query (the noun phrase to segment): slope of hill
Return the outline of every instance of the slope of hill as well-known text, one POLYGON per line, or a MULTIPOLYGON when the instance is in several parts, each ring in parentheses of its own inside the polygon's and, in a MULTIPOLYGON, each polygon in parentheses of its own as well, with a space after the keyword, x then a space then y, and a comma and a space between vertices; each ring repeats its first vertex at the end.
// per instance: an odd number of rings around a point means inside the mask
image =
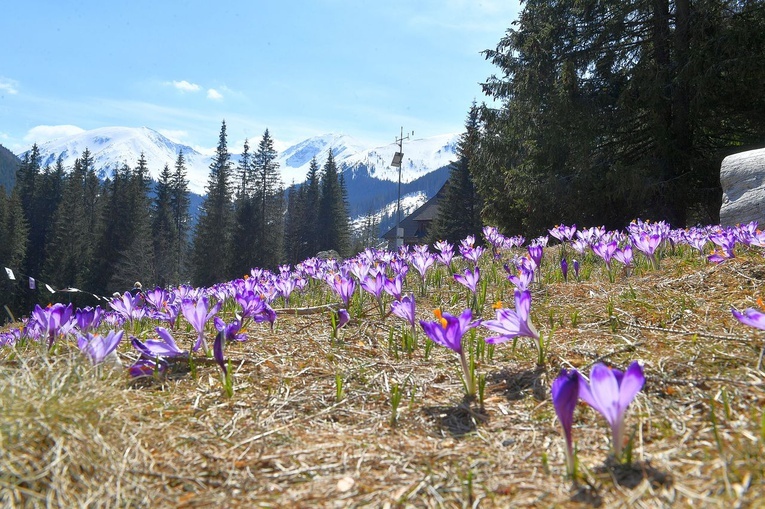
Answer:
POLYGON ((15 176, 21 161, 9 150, 1 145, 0 146, 0 186, 4 187, 8 194, 15 185, 15 176))

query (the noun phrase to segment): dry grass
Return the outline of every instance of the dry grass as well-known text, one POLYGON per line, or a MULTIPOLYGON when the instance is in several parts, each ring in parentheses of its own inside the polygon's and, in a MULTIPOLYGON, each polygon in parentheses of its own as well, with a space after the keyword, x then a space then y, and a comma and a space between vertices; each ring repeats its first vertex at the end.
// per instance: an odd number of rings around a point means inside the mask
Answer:
MULTIPOLYGON (((659 271, 642 267, 610 284, 598 264, 585 281, 564 283, 554 279, 554 250, 547 250, 547 270, 534 293, 532 316, 545 337, 551 336, 547 364, 538 368, 529 342, 501 345, 477 369, 488 377, 484 407, 463 400, 457 360, 452 352, 436 346, 426 362, 422 346, 410 356, 388 349, 389 329, 398 330, 399 320, 392 316, 381 322, 373 310, 341 331, 341 343, 331 344, 328 315, 280 316, 273 334, 267 327, 252 328, 249 342, 230 344, 226 353, 235 367, 235 396, 224 398, 216 364, 201 361, 195 377, 180 365, 164 380, 130 384, 122 373, 91 369, 69 347, 54 355, 43 355, 35 348, 0 352, 0 498, 5 506, 344 507, 762 507, 765 503, 765 441, 764 430, 765 374, 754 370, 763 335, 734 321, 729 308, 753 306, 765 280, 765 264, 758 253, 749 253, 716 267, 688 254, 665 258, 659 271), (617 465, 609 459, 608 429, 601 417, 584 405, 577 409, 574 433, 584 480, 576 485, 566 479, 563 447, 548 388, 561 368, 577 367, 586 372, 599 359, 623 368, 635 358, 644 362, 648 382, 628 413, 627 424, 634 441, 632 466, 617 465), (404 391, 395 426, 391 426, 391 388, 397 383, 404 391), (343 397, 337 401, 337 374, 343 379, 343 397)), ((418 316, 428 318, 430 303, 460 311, 465 294, 446 284, 418 302, 418 316)), ((511 295, 509 283, 490 284, 487 301, 511 295)), ((121 349, 125 362, 134 353, 124 344, 121 349)))

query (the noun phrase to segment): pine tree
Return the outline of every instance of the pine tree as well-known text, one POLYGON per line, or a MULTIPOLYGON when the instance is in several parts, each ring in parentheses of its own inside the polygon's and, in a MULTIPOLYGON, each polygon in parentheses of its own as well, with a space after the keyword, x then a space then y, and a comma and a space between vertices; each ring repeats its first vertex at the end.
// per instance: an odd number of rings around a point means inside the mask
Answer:
POLYGON ((443 193, 443 197, 439 202, 438 213, 429 232, 429 242, 435 242, 439 240, 447 240, 453 243, 457 243, 468 235, 480 236, 483 225, 481 219, 481 201, 475 189, 470 171, 470 166, 473 162, 480 138, 478 109, 474 101, 469 112, 465 127, 465 131, 460 138, 456 151, 457 159, 451 164, 450 175, 443 193))
POLYGON ((765 133, 765 96, 759 91, 765 78, 765 18, 761 3, 718 0, 699 2, 661 0, 559 2, 527 1, 517 23, 486 56, 500 71, 483 85, 486 93, 503 107, 482 109, 482 138, 473 175, 485 202, 485 214, 508 231, 519 230, 535 235, 556 223, 604 224, 609 227, 620 227, 636 216, 667 220, 678 227, 694 221, 716 222, 720 204, 719 168, 722 158, 736 148, 761 142, 765 133))
POLYGON ((90 287, 93 292, 109 295, 115 291, 124 291, 125 288, 111 288, 110 283, 121 255, 127 248, 131 240, 133 225, 133 213, 130 202, 131 170, 126 163, 113 171, 112 178, 107 180, 104 184, 104 203, 98 235, 97 247, 95 252, 93 269, 90 287))
POLYGON ((177 236, 175 235, 171 202, 172 184, 173 175, 168 165, 165 164, 156 184, 156 190, 152 208, 152 232, 154 255, 154 265, 155 271, 154 278, 158 286, 167 287, 173 281, 177 236))
POLYGON ((32 209, 27 217, 29 224, 29 238, 28 249, 25 266, 27 274, 38 279, 44 267, 46 254, 50 240, 53 227, 53 217, 61 199, 65 173, 62 159, 60 155, 53 169, 47 166, 36 176, 33 198, 33 204, 32 209))
POLYGON ((318 244, 319 250, 334 250, 345 256, 349 250, 348 240, 349 236, 349 219, 344 197, 332 151, 330 150, 327 161, 323 167, 320 184, 321 193, 318 210, 317 231, 321 233, 318 244))
POLYGON ((85 149, 81 155, 75 162, 72 170, 65 180, 61 201, 54 215, 54 224, 43 273, 43 277, 55 286, 62 287, 72 286, 85 289, 92 278, 93 257, 96 243, 96 236, 101 227, 97 225, 99 218, 99 206, 100 184, 93 168, 93 159, 89 150, 85 149))
POLYGON ((261 218, 258 212, 260 208, 256 202, 254 166, 252 162, 252 156, 249 150, 249 142, 245 140, 237 172, 238 179, 237 196, 234 205, 234 233, 231 240, 231 273, 240 276, 249 274, 250 269, 255 267, 260 255, 260 242, 262 226, 261 218))
MULTIPOLYGON (((5 189, 0 185, 0 239, 0 271, 6 267, 11 268, 15 273, 16 281, 12 281, 3 274, 0 278, 0 309, 6 304, 15 314, 29 310, 21 305, 27 302, 26 296, 28 292, 22 283, 20 269, 23 265, 27 246, 28 227, 24 215, 21 196, 15 188, 10 197, 6 198, 5 189)), ((1 318, 0 323, 5 322, 1 318)), ((5 316, 4 312, 0 316, 5 316)))
POLYGON ((128 213, 132 215, 127 245, 119 254, 118 262, 110 282, 110 289, 118 289, 122 291, 131 288, 136 281, 148 286, 153 286, 155 269, 154 248, 152 236, 152 223, 150 213, 150 179, 148 166, 144 154, 141 153, 138 163, 131 173, 128 190, 128 213))
POLYGON ((175 237, 174 248, 174 262, 171 280, 175 285, 187 280, 188 274, 188 264, 190 217, 189 208, 190 202, 184 155, 180 150, 176 162, 170 185, 170 203, 173 227, 173 233, 175 237))
POLYGON ((230 183, 231 163, 227 147, 226 124, 223 120, 219 136, 219 141, 213 161, 210 166, 210 172, 207 185, 207 194, 203 203, 194 233, 192 252, 193 278, 196 285, 207 286, 228 280, 231 254, 230 250, 233 225, 233 207, 231 199, 230 183))
POLYGON ((302 255, 306 239, 302 236, 303 226, 303 221, 305 217, 306 186, 293 186, 289 188, 287 195, 287 207, 286 211, 284 240, 286 261, 293 264, 300 262, 307 257, 302 255))
POLYGON ((255 187, 255 198, 259 209, 258 234, 256 240, 258 247, 258 256, 255 260, 258 266, 275 269, 283 260, 284 218, 285 207, 284 198, 284 190, 278 170, 277 153, 268 129, 266 129, 256 151, 253 161, 254 173, 256 178, 255 187))
POLYGON ((305 259, 316 255, 319 250, 320 238, 324 235, 319 230, 318 221, 321 192, 320 183, 320 171, 318 163, 315 157, 310 162, 309 169, 305 183, 300 187, 305 189, 305 202, 302 211, 301 233, 300 234, 304 241, 302 248, 298 252, 298 258, 305 259))

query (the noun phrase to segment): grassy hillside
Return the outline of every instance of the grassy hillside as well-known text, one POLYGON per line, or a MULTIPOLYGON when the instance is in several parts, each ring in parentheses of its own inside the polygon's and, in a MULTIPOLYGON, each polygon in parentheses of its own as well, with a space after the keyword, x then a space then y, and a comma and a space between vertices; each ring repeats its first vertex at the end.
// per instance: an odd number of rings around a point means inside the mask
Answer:
MULTIPOLYGON (((591 252, 582 258, 578 278, 570 267, 567 281, 560 270, 561 247, 546 248, 532 288, 531 319, 547 345, 541 365, 532 341, 525 338, 490 346, 482 340, 491 334, 481 326, 466 335, 465 349, 473 353, 477 374, 485 376, 485 389, 476 399, 465 398, 457 354, 428 340, 418 325, 415 343, 405 338, 406 322, 386 312, 382 319, 372 295, 356 293, 349 308, 353 317, 333 341, 327 304, 338 300, 323 281, 313 280, 286 305, 281 298, 272 303, 278 314, 274 328, 255 322, 246 328, 246 341, 227 343, 225 351, 233 378, 233 397, 224 396, 220 371, 214 360, 199 353, 188 361, 171 362, 165 374, 132 381, 121 369, 89 366, 70 339, 58 341, 52 351, 34 341, 0 349, 0 408, 0 498, 4 505, 41 504, 54 499, 56 505, 333 507, 342 506, 399 507, 762 507, 765 501, 765 373, 756 369, 764 333, 735 321, 730 309, 754 306, 765 282, 762 248, 738 245, 735 257, 717 265, 691 247, 666 245, 658 254, 659 267, 638 255, 629 271, 614 261, 611 270, 591 252), (575 409, 573 435, 578 452, 579 478, 574 482, 566 475, 565 446, 550 396, 551 383, 563 369, 578 368, 585 376, 598 361, 623 370, 634 360, 641 361, 647 382, 625 414, 629 456, 618 461, 611 455, 610 428, 598 413, 581 402, 575 409)), ((418 320, 432 320, 434 307, 458 315, 473 299, 443 265, 429 269, 423 282, 414 268, 407 274, 404 290, 415 294, 418 320)), ((526 249, 503 250, 501 262, 484 253, 479 263, 486 288, 477 301, 477 316, 493 319, 495 302, 511 308, 514 288, 501 265, 526 249)), ((155 321, 146 318, 123 327, 127 330, 118 355, 125 366, 137 359, 127 337, 156 338, 155 321)), ((181 317, 173 332, 179 346, 187 349, 197 335, 181 317)), ((219 313, 228 323, 238 306, 228 301, 219 313)), ((456 258, 453 268, 461 273, 473 263, 456 258)), ((217 332, 208 325, 208 342, 217 332)))

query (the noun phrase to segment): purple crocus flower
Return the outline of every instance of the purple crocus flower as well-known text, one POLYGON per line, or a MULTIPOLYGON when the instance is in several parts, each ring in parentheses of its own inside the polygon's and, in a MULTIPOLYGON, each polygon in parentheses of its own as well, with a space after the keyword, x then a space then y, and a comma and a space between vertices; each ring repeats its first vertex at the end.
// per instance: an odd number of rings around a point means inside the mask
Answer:
POLYGON ((84 334, 93 329, 97 328, 100 324, 104 313, 102 308, 97 305, 95 309, 89 306, 83 309, 77 308, 74 313, 77 326, 81 333, 84 334))
POLYGON ((420 251, 416 251, 411 257, 411 263, 414 268, 418 271, 420 275, 422 280, 424 281, 426 276, 427 270, 432 267, 435 262, 436 258, 433 254, 426 252, 420 251))
POLYGON ((48 338, 48 343, 49 349, 53 344, 57 336, 61 332, 63 327, 67 325, 71 318, 73 312, 73 308, 72 304, 66 305, 59 303, 42 308, 37 304, 31 314, 31 318, 36 323, 40 330, 42 336, 48 338))
POLYGON ((617 458, 621 456, 624 428, 624 419, 627 408, 644 385, 645 379, 642 368, 639 362, 633 361, 625 372, 611 368, 602 363, 595 364, 591 369, 589 385, 580 373, 579 397, 602 415, 611 427, 614 452, 617 458))
POLYGON ((472 293, 476 293, 477 285, 480 279, 480 269, 476 266, 473 270, 467 269, 465 270, 464 274, 453 274, 455 281, 467 287, 472 293))
POLYGON ((607 267, 610 271, 611 264, 611 260, 618 246, 617 242, 613 240, 609 241, 599 241, 595 243, 591 246, 594 253, 605 261, 607 267))
POLYGON ((526 257, 518 259, 517 268, 517 273, 513 274, 509 266, 505 264, 505 269, 509 274, 507 277, 509 281, 515 285, 517 289, 522 291, 527 290, 533 281, 535 276, 535 272, 531 265, 533 263, 526 257))
POLYGON ((156 372, 162 373, 166 371, 167 367, 167 363, 161 360, 156 360, 141 358, 136 361, 129 369, 129 373, 131 377, 135 378, 152 376, 156 372))
POLYGON ((465 309, 461 315, 457 317, 439 310, 434 310, 437 320, 432 322, 420 321, 420 324, 426 335, 433 341, 454 351, 459 355, 463 373, 463 378, 468 395, 473 396, 476 390, 475 385, 475 381, 470 369, 462 347, 462 338, 467 331, 479 325, 482 321, 478 320, 472 321, 472 309, 465 309))
POLYGON ((552 397, 552 401, 559 421, 561 425, 566 443, 566 448, 567 468, 569 475, 574 475, 575 471, 575 461, 572 436, 573 416, 579 397, 579 388, 581 377, 577 370, 562 370, 559 376, 553 381, 551 389, 552 397))
POLYGON ((530 320, 529 313, 530 313, 531 293, 529 290, 517 290, 514 292, 515 302, 515 310, 501 308, 496 310, 496 320, 486 320, 482 322, 483 326, 494 332, 499 332, 498 336, 488 337, 485 341, 490 344, 494 344, 507 341, 519 337, 528 337, 538 342, 540 336, 530 320))
POLYGON ((152 306, 158 311, 162 311, 166 307, 168 303, 171 299, 171 294, 166 290, 160 287, 157 287, 152 290, 144 291, 144 298, 146 302, 152 306))
POLYGON ((765 313, 754 308, 747 308, 742 312, 732 309, 731 311, 734 317, 740 322, 746 325, 763 330, 765 330, 765 313))
POLYGON ((566 260, 566 258, 562 258, 560 263, 562 274, 565 282, 566 280, 567 282, 568 268, 568 264, 566 260))
POLYGON ((356 287, 355 280, 350 276, 339 274, 327 277, 327 281, 330 286, 340 297, 345 307, 348 307, 349 302, 356 287))
MULTIPOLYGON (((226 361, 223 357, 223 347, 226 342, 226 327, 224 323, 223 330, 218 331, 218 333, 215 337, 215 341, 213 341, 213 356, 220 367, 221 371, 223 371, 223 376, 228 376, 228 369, 226 366, 226 361)), ((233 322, 237 324, 237 330, 239 327, 239 322, 233 322)))
POLYGON ((337 323, 336 327, 339 329, 345 326, 350 320, 350 315, 346 309, 340 309, 337 313, 337 323))
POLYGON ((633 253, 631 245, 626 245, 622 248, 617 248, 613 254, 613 258, 622 263, 625 267, 629 268, 631 266, 633 259, 633 253))
POLYGON ((658 233, 650 233, 642 230, 641 232, 631 235, 631 240, 634 247, 645 254, 649 259, 654 267, 657 267, 657 261, 654 253, 664 238, 658 233))
POLYGON ((221 318, 215 316, 213 320, 215 328, 220 332, 223 332, 226 340, 229 341, 234 341, 243 342, 247 340, 246 334, 241 331, 241 323, 239 320, 235 320, 227 325, 221 318))
POLYGON ((575 277, 578 281, 579 277, 580 264, 578 260, 574 259, 573 262, 573 266, 575 274, 575 277))
POLYGON ((533 263, 533 267, 535 270, 540 266, 543 255, 543 246, 540 244, 533 244, 527 248, 530 258, 533 263))
POLYGON ((402 298, 402 288, 404 276, 397 275, 392 278, 387 278, 384 282, 384 291, 390 295, 394 297, 394 299, 399 300, 402 298))
MULTIPOLYGON (((765 313, 754 308, 747 308, 742 312, 732 309, 731 311, 734 317, 741 323, 761 330, 765 330, 765 313)), ((765 355, 765 346, 762 347, 757 366, 757 371, 761 370, 763 358, 765 355)), ((762 305, 762 300, 758 299, 758 304, 762 305)))
POLYGON ((181 310, 185 318, 198 334, 198 337, 192 349, 195 353, 201 346, 206 353, 207 351, 207 344, 204 337, 206 323, 215 315, 219 312, 222 304, 219 300, 211 308, 208 297, 202 297, 195 301, 188 299, 184 299, 181 303, 181 310))
POLYGON ((400 300, 394 301, 391 305, 391 312, 395 315, 409 322, 412 327, 415 328, 415 299, 413 294, 405 296, 400 300))
POLYGON ((168 330, 162 327, 155 328, 160 340, 148 340, 144 342, 135 337, 131 337, 131 342, 134 348, 140 352, 144 357, 150 359, 179 357, 186 356, 187 352, 181 350, 177 345, 174 339, 168 330))
POLYGON ((384 275, 380 271, 374 276, 369 275, 362 279, 360 284, 361 288, 371 294, 379 301, 385 286, 385 279, 384 275))
POLYGON ((145 315, 145 310, 142 306, 143 301, 143 297, 141 293, 139 293, 134 296, 129 293, 131 292, 125 292, 122 296, 112 299, 109 304, 112 309, 126 320, 131 322, 142 319, 145 315))
POLYGON ((115 351, 125 332, 121 330, 120 332, 111 331, 105 336, 88 333, 84 335, 78 335, 78 348, 89 357, 94 365, 102 363, 111 353, 115 351))

